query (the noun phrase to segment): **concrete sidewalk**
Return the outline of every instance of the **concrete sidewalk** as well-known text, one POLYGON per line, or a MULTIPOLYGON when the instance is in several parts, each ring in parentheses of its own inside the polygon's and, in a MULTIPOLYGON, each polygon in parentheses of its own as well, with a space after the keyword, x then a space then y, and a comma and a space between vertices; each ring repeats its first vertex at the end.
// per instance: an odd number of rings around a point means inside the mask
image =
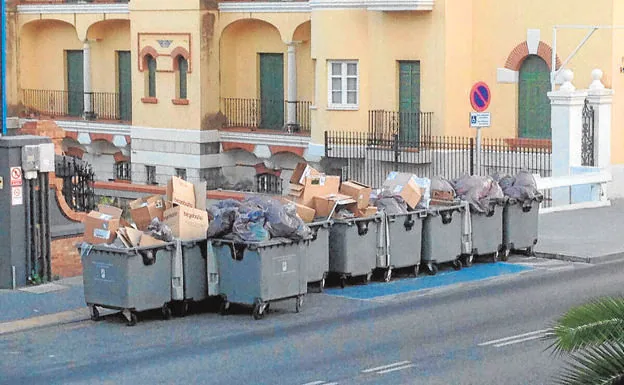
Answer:
MULTIPOLYGON (((539 241, 535 252, 541 257, 588 263, 601 263, 624 258, 624 241, 621 234, 624 227, 624 200, 613 201, 611 207, 544 214, 540 215, 539 230, 539 241)), ((91 317, 85 303, 82 282, 82 277, 75 277, 40 286, 13 291, 0 289, 0 335, 33 328, 86 320, 91 317)))
POLYGON ((566 260, 575 262, 596 263, 601 263, 624 258, 624 239, 622 235, 624 228, 624 200, 613 200, 610 207, 559 212, 540 215, 539 226, 539 241, 535 248, 536 254, 541 257, 566 260))

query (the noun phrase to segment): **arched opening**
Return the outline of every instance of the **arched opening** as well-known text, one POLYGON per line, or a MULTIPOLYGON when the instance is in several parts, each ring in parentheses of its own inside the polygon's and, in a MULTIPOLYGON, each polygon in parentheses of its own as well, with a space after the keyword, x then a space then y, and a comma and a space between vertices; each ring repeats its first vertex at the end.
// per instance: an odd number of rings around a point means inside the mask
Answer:
POLYGON ((281 129, 284 123, 284 104, 285 96, 284 77, 284 61, 287 47, 283 42, 278 29, 273 25, 264 21, 253 19, 247 19, 234 22, 226 27, 222 34, 220 44, 221 72, 221 91, 223 111, 227 119, 226 126, 233 127, 239 127, 281 129))
POLYGON ((518 135, 520 138, 543 139, 551 139, 551 108, 550 101, 547 94, 550 90, 550 72, 549 67, 545 60, 536 55, 530 55, 525 58, 520 68, 519 75, 518 100, 518 135))
POLYGON ((187 99, 188 97, 187 89, 188 65, 188 61, 181 54, 175 60, 177 70, 176 71, 176 99, 187 99))
POLYGON ((145 72, 145 96, 149 98, 156 98, 156 70, 157 66, 156 59, 150 54, 146 54, 144 57, 144 68, 148 68, 145 72))

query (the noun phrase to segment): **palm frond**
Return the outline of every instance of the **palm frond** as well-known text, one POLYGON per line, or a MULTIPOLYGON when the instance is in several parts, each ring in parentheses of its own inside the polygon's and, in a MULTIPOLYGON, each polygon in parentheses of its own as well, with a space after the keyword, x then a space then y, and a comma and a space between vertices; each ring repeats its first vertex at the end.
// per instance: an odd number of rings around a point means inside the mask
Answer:
POLYGON ((559 319, 545 335, 544 339, 554 340, 548 349, 553 349, 555 353, 574 352, 584 348, 598 346, 608 341, 613 342, 624 342, 624 298, 616 298, 606 297, 571 309, 559 319))
POLYGON ((598 346, 592 346, 571 355, 568 363, 569 367, 567 368, 556 378, 555 383, 562 385, 619 385, 624 384, 624 344, 620 343, 612 343, 608 342, 598 346))

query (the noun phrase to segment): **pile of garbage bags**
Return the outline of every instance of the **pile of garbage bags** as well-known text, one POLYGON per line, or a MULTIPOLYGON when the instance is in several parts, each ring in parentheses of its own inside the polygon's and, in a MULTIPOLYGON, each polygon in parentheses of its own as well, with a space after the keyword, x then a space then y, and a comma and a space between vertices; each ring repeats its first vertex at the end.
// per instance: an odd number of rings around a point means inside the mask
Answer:
POLYGON ((500 186, 492 177, 486 176, 470 176, 466 175, 454 181, 453 185, 457 197, 469 203, 471 211, 475 213, 485 214, 489 214, 494 210, 496 205, 504 203, 504 193, 500 186))
POLYGON ((230 199, 220 201, 212 206, 208 210, 211 223, 207 233, 207 238, 222 238, 245 242, 260 242, 275 238, 286 238, 294 240, 311 239, 312 231, 297 214, 295 205, 291 203, 284 203, 276 199, 266 197, 254 196, 248 198, 241 202, 230 199))
POLYGON ((499 184, 505 196, 521 202, 526 205, 530 205, 534 201, 541 202, 543 199, 543 195, 538 191, 535 179, 532 174, 522 169, 516 176, 504 175, 495 175, 494 178, 499 184))

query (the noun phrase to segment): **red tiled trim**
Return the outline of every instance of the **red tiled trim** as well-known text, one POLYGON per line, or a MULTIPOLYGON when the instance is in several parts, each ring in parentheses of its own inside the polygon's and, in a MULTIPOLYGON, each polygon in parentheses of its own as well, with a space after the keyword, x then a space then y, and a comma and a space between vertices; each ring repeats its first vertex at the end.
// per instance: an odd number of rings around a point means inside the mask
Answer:
POLYGON ((141 102, 145 103, 146 104, 157 104, 158 102, 158 98, 154 97, 143 97, 145 98, 141 98, 141 102))
POLYGON ((115 163, 123 162, 127 162, 131 159, 123 154, 121 151, 118 151, 118 152, 114 154, 114 159, 115 163))
POLYGON ((172 58, 174 71, 178 70, 177 56, 181 56, 188 61, 188 73, 191 73, 192 71, 190 56, 190 54, 185 48, 178 46, 169 54, 172 58))
POLYGON ((80 148, 76 147, 69 147, 65 152, 65 154, 69 156, 79 158, 77 159, 82 159, 85 151, 80 148))
POLYGON ((97 189, 111 190, 128 191, 137 192, 145 194, 158 194, 163 195, 167 192, 164 186, 147 185, 139 184, 132 184, 116 182, 96 181, 93 186, 97 189))
POLYGON ((73 139, 77 141, 79 133, 75 131, 66 131, 65 133, 65 137, 73 139))
POLYGON ((63 183, 62 179, 58 178, 50 179, 51 187, 55 192, 55 197, 61 211, 64 216, 73 221, 78 222, 82 222, 86 216, 86 213, 78 212, 72 210, 67 203, 62 193, 62 187, 63 183))
POLYGON ((289 152, 297 155, 301 157, 303 157, 305 149, 301 147, 288 146, 270 145, 269 148, 270 150, 273 155, 282 152, 289 152))
POLYGON ((91 141, 103 140, 109 142, 109 143, 113 143, 113 137, 115 137, 111 134, 92 133, 88 134, 90 135, 91 141))
POLYGON ((255 145, 250 143, 227 142, 226 142, 222 142, 223 151, 225 152, 236 149, 241 149, 249 152, 252 153, 255 151, 255 145))
POLYGON ((146 46, 140 51, 139 56, 139 71, 142 72, 145 70, 146 65, 145 60, 145 56, 149 54, 150 55, 155 59, 157 59, 159 55, 155 48, 154 48, 150 46, 146 46))
MULTIPOLYGON (((516 46, 509 55, 506 61, 505 68, 516 71, 519 71, 523 62, 529 54, 528 43, 525 41, 516 46)), ((538 47, 537 55, 545 61, 550 69, 552 69, 552 48, 547 44, 540 41, 538 47)), ((557 54, 556 63, 558 69, 561 65, 561 60, 557 54)))
POLYGON ((175 98, 177 99, 172 99, 172 103, 175 105, 189 105, 190 101, 187 99, 179 99, 175 98))

